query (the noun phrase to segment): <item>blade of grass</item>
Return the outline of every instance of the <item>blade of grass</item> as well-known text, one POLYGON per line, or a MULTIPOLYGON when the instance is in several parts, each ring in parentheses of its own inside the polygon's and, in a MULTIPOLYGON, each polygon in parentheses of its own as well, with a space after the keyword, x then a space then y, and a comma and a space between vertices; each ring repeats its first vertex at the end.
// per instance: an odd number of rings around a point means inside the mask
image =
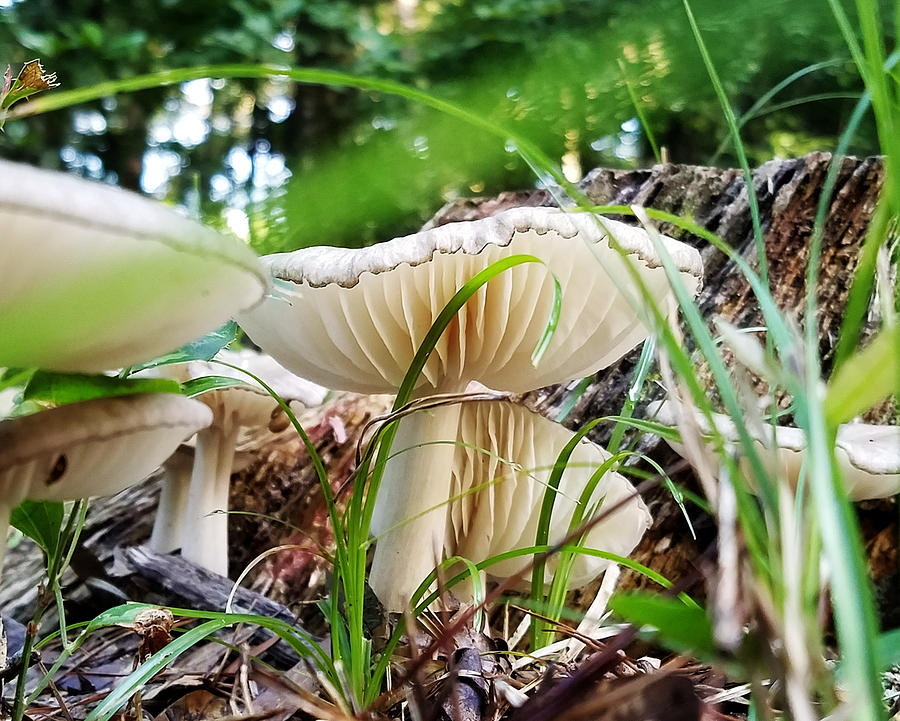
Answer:
MULTIPOLYGON (((652 335, 644 343, 639 359, 620 414, 621 418, 627 419, 631 418, 641 393, 655 355, 656 347, 656 341, 652 335)), ((619 450, 627 425, 621 421, 616 421, 607 449, 609 453, 615 455, 619 450)))
POLYGON ((581 397, 589 386, 593 380, 593 376, 588 376, 580 380, 572 391, 568 393, 564 402, 560 407, 555 419, 557 423, 562 423, 569 416, 576 406, 581 397))
MULTIPOLYGON (((516 558, 550 553, 563 550, 605 560, 621 565, 653 581, 665 589, 674 588, 674 583, 661 574, 633 559, 608 552, 576 545, 564 544, 524 547, 499 554, 474 564, 479 571, 489 569, 492 565, 516 558)), ((421 613, 438 598, 438 591, 428 593, 428 589, 435 581, 437 572, 432 572, 420 585, 411 598, 417 613, 421 613)), ((444 582, 445 588, 451 588, 468 578, 469 570, 456 575, 444 582)), ((686 605, 700 608, 699 604, 686 593, 679 593, 677 597, 686 605)))
POLYGON ((746 186, 755 242, 757 250, 760 277, 764 286, 769 288, 768 269, 758 203, 753 183, 753 179, 746 154, 740 138, 740 130, 732 108, 706 46, 688 0, 683 0, 684 8, 697 46, 718 99, 724 117, 725 117, 732 143, 738 158, 746 186))
POLYGON ((900 329, 896 326, 883 329, 867 347, 846 361, 832 377, 828 385, 824 406, 825 415, 832 427, 850 420, 855 416, 870 408, 897 390, 897 379, 900 374, 900 355, 897 350, 900 345, 900 329))
MULTIPOLYGON (((572 453, 581 441, 600 422, 598 418, 583 426, 565 445, 559 453, 550 472, 544 493, 536 532, 535 546, 547 545, 549 541, 550 523, 558 489, 572 453)), ((531 585, 531 597, 534 602, 543 598, 546 561, 544 557, 536 557, 533 565, 531 585)), ((552 639, 552 634, 547 634, 548 623, 535 618, 532 623, 531 629, 532 649, 540 648, 552 639)), ((612 465, 607 461, 602 465, 608 468, 612 465)))
POLYGON ((551 159, 536 145, 527 138, 506 128, 484 116, 410 86, 388 80, 321 69, 268 64, 216 64, 172 69, 97 83, 87 87, 49 94, 17 106, 5 118, 17 119, 119 94, 176 84, 203 78, 287 78, 297 83, 326 85, 336 87, 348 87, 398 96, 436 110, 493 134, 504 142, 511 141, 522 158, 546 175, 573 197, 581 196, 576 187, 567 180, 551 159))
MULTIPOLYGON (((820 70, 841 65, 845 62, 844 59, 837 58, 831 60, 814 63, 798 70, 786 77, 757 99, 746 112, 744 112, 738 120, 738 127, 742 128, 747 122, 763 114, 763 110, 775 96, 798 80, 820 70)), ((710 165, 715 165, 728 143, 730 138, 724 138, 710 160, 710 165)), ((770 108, 765 112, 772 112, 770 108)))
POLYGON ((643 111, 642 104, 638 98, 628 73, 625 63, 619 58, 618 63, 624 84, 628 92, 633 107, 646 137, 650 145, 655 159, 657 163, 662 162, 659 147, 656 141, 650 125, 643 111))

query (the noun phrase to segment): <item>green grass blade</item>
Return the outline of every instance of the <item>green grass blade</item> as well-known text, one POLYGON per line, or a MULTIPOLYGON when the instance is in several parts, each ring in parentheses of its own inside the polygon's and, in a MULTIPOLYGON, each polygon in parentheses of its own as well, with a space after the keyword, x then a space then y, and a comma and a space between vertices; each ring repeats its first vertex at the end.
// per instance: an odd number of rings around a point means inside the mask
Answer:
POLYGON ((202 640, 230 624, 222 621, 207 621, 178 637, 154 654, 130 674, 86 716, 85 721, 109 721, 129 699, 151 679, 166 668, 172 661, 202 640))
POLYGON ((837 373, 857 350, 875 286, 875 278, 878 253, 886 241, 888 224, 891 214, 888 204, 880 203, 876 208, 857 261, 857 265, 847 302, 834 357, 833 375, 837 373))
MULTIPOLYGON (((651 336, 644 342, 639 359, 620 414, 622 419, 631 419, 638 400, 641 396, 644 384, 655 356, 656 344, 655 337, 651 336)), ((626 430, 626 423, 616 420, 607 449, 609 453, 614 455, 618 452, 626 430)))
MULTIPOLYGON (((783 90, 802 78, 825 68, 841 66, 845 59, 837 58, 831 60, 814 63, 798 70, 786 77, 757 99, 748 110, 744 112, 738 120, 738 127, 742 128, 747 122, 768 112, 772 112, 772 106, 767 107, 772 99, 783 90)), ((718 159, 724 151, 730 139, 725 137, 710 160, 710 165, 715 165, 718 159)))
MULTIPOLYGON (((535 541, 536 546, 546 546, 549 541, 550 523, 558 489, 572 453, 581 441, 600 421, 597 419, 586 424, 568 441, 560 452, 549 475, 542 501, 535 541)), ((531 597, 534 602, 543 598, 546 558, 536 557, 533 565, 531 585, 531 597)), ((546 632, 547 624, 536 618, 534 618, 531 626, 532 648, 539 648, 547 642, 546 632)))
MULTIPOLYGON (((674 584, 663 575, 633 559, 609 552, 570 544, 525 547, 498 554, 475 564, 477 570, 485 570, 497 563, 520 557, 566 551, 602 559, 618 564, 650 579, 665 589, 671 589, 674 584)), ((435 582, 437 572, 432 572, 420 585, 412 597, 412 604, 419 614, 438 598, 438 591, 428 592, 429 587, 435 582)), ((445 588, 451 588, 469 577, 468 569, 445 581, 445 588)), ((677 597, 684 604, 699 608, 699 604, 686 593, 679 593, 677 597)))
MULTIPOLYGON (((784 321, 783 313, 775 304, 771 294, 759 275, 753 270, 744 258, 715 234, 693 221, 671 213, 650 208, 641 208, 641 212, 645 213, 651 219, 672 224, 709 242, 726 255, 738 268, 749 284, 755 299, 759 304, 767 328, 774 340, 775 347, 783 357, 796 352, 794 339, 791 335, 784 321)), ((632 206, 618 205, 591 206, 591 212, 634 216, 636 212, 632 206)))
POLYGON ((22 118, 120 94, 171 85, 204 78, 232 78, 251 79, 286 78, 298 83, 346 87, 398 96, 441 112, 494 135, 504 142, 511 141, 524 160, 539 169, 573 197, 581 197, 577 188, 567 180, 549 156, 527 138, 479 114, 410 86, 383 79, 314 68, 292 67, 273 64, 215 64, 173 69, 97 83, 87 87, 54 93, 36 98, 28 103, 19 105, 7 115, 8 119, 22 118))
MULTIPOLYGON (((849 349, 856 347, 864 317, 874 285, 875 261, 879 249, 884 242, 886 225, 885 203, 879 203, 859 257, 858 264, 841 327, 841 333, 836 351, 835 368, 839 367, 849 354, 849 349)), ((829 209, 840 166, 840 160, 846 153, 850 142, 856 133, 864 115, 869 106, 871 94, 867 91, 857 104, 845 129, 841 134, 826 175, 817 207, 807 264, 805 319, 817 319, 816 303, 822 242, 829 209)), ((811 352, 818 349, 818 322, 807 322, 805 328, 806 347, 811 352)), ((900 53, 895 52, 886 62, 886 69, 893 67, 900 58, 900 53)))
POLYGON ((581 397, 590 385, 593 380, 593 376, 588 376, 580 380, 572 391, 568 393, 564 402, 561 406, 554 421, 559 423, 563 423, 565 419, 569 416, 576 406, 581 397))
POLYGON ((537 367, 547 350, 552 340, 557 327, 562 305, 562 288, 559 280, 555 275, 551 275, 554 287, 554 294, 550 312, 541 336, 532 353, 531 358, 531 362, 534 367, 537 367))
POLYGON ((895 326, 883 329, 867 347, 845 362, 833 376, 828 384, 824 407, 826 418, 832 427, 849 420, 872 407, 896 391, 897 379, 900 374, 900 329, 895 326))
POLYGON ((753 179, 746 153, 740 138, 740 130, 732 108, 706 46, 692 11, 689 0, 683 0, 685 11, 694 37, 727 124, 730 136, 742 170, 747 190, 754 235, 757 251, 760 277, 765 287, 769 285, 766 253, 758 203, 753 183, 753 179))
POLYGON ((633 107, 646 137, 651 147, 654 158, 657 163, 662 162, 659 147, 643 109, 643 105, 637 96, 634 86, 628 74, 627 67, 620 58, 618 62, 624 84, 628 92, 633 107))

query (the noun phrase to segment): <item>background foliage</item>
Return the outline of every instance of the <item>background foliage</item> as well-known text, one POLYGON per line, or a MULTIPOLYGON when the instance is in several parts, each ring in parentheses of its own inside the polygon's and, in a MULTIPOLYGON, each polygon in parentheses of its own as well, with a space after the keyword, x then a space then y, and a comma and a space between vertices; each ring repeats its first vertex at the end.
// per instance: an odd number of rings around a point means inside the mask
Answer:
MULTIPOLYGON (((168 68, 223 62, 268 62, 329 68, 403 81, 515 128, 560 160, 572 180, 595 165, 635 167, 653 161, 651 146, 637 116, 635 100, 656 140, 674 161, 734 163, 728 152, 715 156, 727 132, 679 0, 635 0, 625 3, 602 0, 367 0, 199 0, 188 3, 171 0, 0 0, 0 61, 15 66, 38 55, 66 89, 168 68)), ((216 224, 226 225, 265 252, 321 243, 359 244, 414 229, 446 199, 534 184, 532 172, 501 143, 423 107, 377 94, 269 81, 198 80, 175 87, 150 90, 8 124, 0 141, 0 155, 50 167, 60 167, 163 197, 216 224)), ((787 76, 806 67, 808 71, 761 107, 742 130, 752 163, 832 145, 863 87, 833 17, 818 0, 768 0, 739 4, 700 0, 693 5, 730 99, 739 112, 746 112, 787 76)), ((873 129, 863 129, 850 151, 862 154, 877 152, 873 129)))

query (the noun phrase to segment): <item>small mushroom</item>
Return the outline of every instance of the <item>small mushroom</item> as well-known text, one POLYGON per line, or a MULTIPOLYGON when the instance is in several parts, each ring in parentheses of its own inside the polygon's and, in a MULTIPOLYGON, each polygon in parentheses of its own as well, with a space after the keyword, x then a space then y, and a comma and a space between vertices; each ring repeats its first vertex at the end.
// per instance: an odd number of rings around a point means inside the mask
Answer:
MULTIPOLYGON (((150 545, 159 552, 168 552, 180 547, 185 559, 227 577, 228 560, 227 515, 229 500, 230 480, 242 432, 253 434, 268 426, 280 409, 273 397, 257 385, 238 385, 208 391, 196 397, 213 411, 213 423, 197 433, 190 472, 185 458, 177 459, 167 470, 150 545)), ((271 358, 252 351, 221 351, 217 358, 249 371, 263 380, 286 402, 300 402, 307 406, 318 405, 324 400, 327 390, 290 373, 271 358)), ((153 370, 181 381, 212 375, 231 377, 253 383, 249 376, 222 364, 197 361, 160 367, 153 370)))
MULTIPOLYGON (((395 393, 431 325, 456 292, 481 270, 512 254, 531 254, 543 262, 522 264, 503 272, 475 292, 446 329, 426 363, 413 395, 462 392, 473 379, 495 390, 523 392, 594 373, 619 359, 649 335, 645 311, 631 303, 639 296, 626 264, 630 261, 660 308, 671 308, 672 289, 650 237, 641 229, 584 213, 567 213, 553 208, 518 208, 478 221, 454 223, 363 249, 313 248, 263 258, 276 278, 277 294, 237 318, 256 343, 294 372, 330 387, 372 393, 395 393), (556 330, 538 365, 531 355, 542 337, 554 303, 556 281, 563 291, 556 330)), ((450 499, 451 462, 456 451, 445 442, 458 439, 462 411, 458 405, 428 417, 420 413, 401 420, 394 450, 445 441, 405 460, 401 456, 387 464, 376 503, 372 529, 382 533, 372 570, 385 603, 392 605, 409 593, 408 579, 425 576, 445 540, 447 514, 433 507, 450 499), (403 586, 392 590, 384 563, 396 556, 388 549, 399 548, 406 558, 403 586)), ((699 289, 703 265, 697 250, 666 237, 661 240, 680 273, 679 281, 693 294, 699 289)))
POLYGON ((0 566, 5 549, 5 540, 11 509, 27 498, 38 500, 67 500, 115 493, 143 479, 156 469, 186 438, 212 422, 212 414, 205 405, 177 394, 163 393, 95 399, 62 406, 30 415, 0 421, 0 540, 0 566))
POLYGON ((133 364, 169 351, 217 327, 232 314, 255 304, 268 289, 268 278, 253 252, 243 243, 190 220, 168 207, 127 191, 63 174, 0 160, 0 269, 0 367, 38 367, 58 371, 91 373, 133 364))
MULTIPOLYGON (((377 543, 369 583, 387 610, 400 611, 437 560, 457 555, 479 561, 516 549, 534 545, 546 484, 562 449, 574 436, 568 429, 510 401, 475 401, 418 412, 417 424, 403 424, 394 445, 394 475, 424 480, 419 483, 389 486, 377 505, 372 528, 390 533, 390 543, 377 543), (429 483, 427 479, 449 475, 449 494, 445 483, 429 483), (427 507, 425 525, 415 513, 427 507), (423 527, 432 531, 423 537, 423 527)), ((600 503, 600 512, 616 508, 587 532, 584 546, 622 555, 630 554, 651 522, 650 514, 634 488, 622 475, 609 471, 602 477, 583 512, 584 521, 591 518, 590 508, 600 503)), ((609 457, 608 453, 586 439, 576 446, 561 477, 550 523, 549 543, 558 543, 569 535, 572 518, 581 494, 593 474, 609 457)), ((573 566, 569 584, 578 587, 586 584, 608 567, 608 561, 587 555, 578 555, 573 566)), ((532 558, 523 555, 488 566, 486 574, 497 581, 526 569, 532 558)), ((551 582, 557 559, 552 555, 547 561, 545 582, 551 582)))
MULTIPOLYGON (((850 423, 839 426, 836 436, 835 452, 844 486, 850 498, 855 501, 890 497, 900 492, 900 426, 850 423)), ((768 473, 777 474, 789 482, 795 488, 802 472, 807 443, 804 432, 796 427, 775 426, 773 439, 771 426, 766 426, 763 433, 755 434, 754 442, 761 451, 761 459, 768 473)), ((670 400, 653 402, 648 407, 648 416, 666 425, 678 426, 682 410, 680 405, 670 400)), ((730 450, 739 450, 737 429, 732 420, 724 414, 713 414, 713 423, 730 450)), ((705 416, 696 411, 696 422, 705 433, 710 431, 705 416)), ((716 453, 708 444, 704 449, 709 456, 711 467, 717 467, 716 453)), ((684 455, 684 448, 680 443, 668 442, 679 454, 684 455)), ((747 476, 746 464, 741 462, 747 476)))

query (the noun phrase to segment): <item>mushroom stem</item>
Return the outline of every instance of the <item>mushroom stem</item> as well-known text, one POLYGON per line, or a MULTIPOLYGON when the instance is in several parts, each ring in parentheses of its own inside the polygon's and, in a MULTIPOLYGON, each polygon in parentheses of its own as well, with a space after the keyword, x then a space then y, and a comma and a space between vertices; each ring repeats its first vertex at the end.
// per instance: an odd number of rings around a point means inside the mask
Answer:
POLYGON ((414 589, 442 559, 449 513, 450 472, 455 452, 461 408, 460 404, 450 404, 428 411, 421 411, 401 419, 392 448, 392 457, 387 463, 376 501, 372 522, 372 532, 379 536, 368 582, 387 610, 402 611, 409 603, 409 589, 414 589), (421 446, 429 444, 423 453, 421 446))
POLYGON ((11 516, 13 509, 25 500, 26 496, 25 489, 13 487, 11 488, 0 480, 0 579, 2 579, 2 575, 7 547, 11 516))
POLYGON ((197 435, 194 464, 189 486, 185 521, 182 527, 182 556, 194 563, 226 577, 228 573, 228 551, 227 514, 214 511, 228 511, 230 480, 235 446, 239 428, 237 424, 228 423, 201 430, 197 435))
POLYGON ((185 524, 190 482, 192 474, 193 458, 181 448, 171 456, 163 466, 164 472, 159 502, 149 544, 150 548, 160 553, 169 553, 181 547, 183 542, 182 531, 185 524))

